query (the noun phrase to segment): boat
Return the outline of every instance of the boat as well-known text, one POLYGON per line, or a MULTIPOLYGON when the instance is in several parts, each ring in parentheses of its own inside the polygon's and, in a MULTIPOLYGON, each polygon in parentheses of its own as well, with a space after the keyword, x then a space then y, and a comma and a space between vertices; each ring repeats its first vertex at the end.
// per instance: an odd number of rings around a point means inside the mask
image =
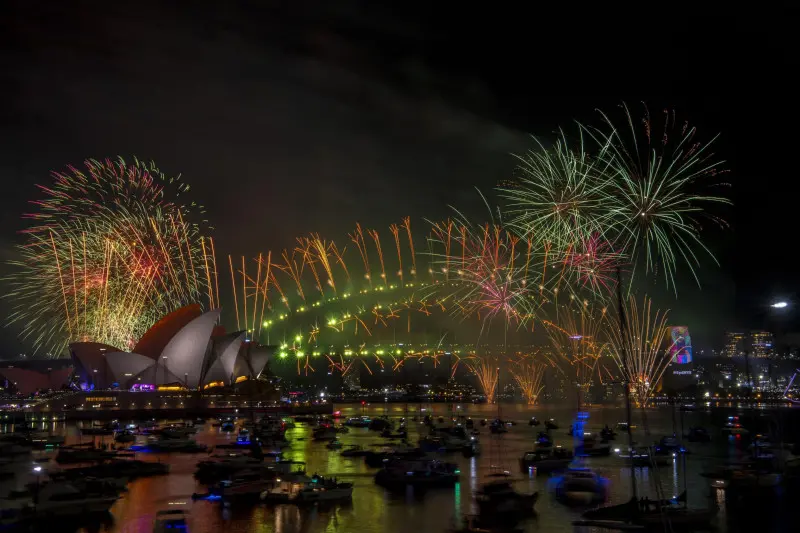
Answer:
POLYGON ((523 533, 523 530, 515 527, 510 527, 500 524, 486 523, 486 520, 477 515, 465 515, 464 520, 463 527, 452 529, 450 529, 448 533, 523 533))
POLYGON ((638 500, 632 498, 626 503, 601 507, 587 511, 582 515, 584 519, 605 522, 610 528, 627 529, 613 526, 615 523, 624 525, 641 526, 645 528, 661 527, 665 523, 669 523, 672 528, 684 530, 707 527, 718 512, 718 507, 707 509, 690 509, 686 507, 686 493, 685 492, 671 500, 652 500, 645 498, 638 500))
POLYGON ((551 436, 546 432, 539 432, 537 436, 536 443, 536 448, 539 449, 549 448, 553 446, 553 441, 551 436))
POLYGON ((274 488, 280 479, 281 474, 262 470, 251 470, 240 472, 232 478, 220 481, 209 489, 209 493, 218 498, 228 501, 258 500, 263 492, 274 488))
POLYGON ((697 426, 699 427, 690 427, 688 434, 683 437, 688 441, 693 442, 705 443, 711 441, 711 437, 708 431, 705 428, 697 426))
POLYGON ((363 457, 370 452, 359 445, 348 445, 339 453, 343 457, 363 457))
POLYGON ((574 505, 589 505, 606 501, 608 481, 600 476, 589 468, 568 468, 561 476, 551 479, 556 499, 562 503, 574 505))
POLYGON ((87 436, 108 436, 113 435, 115 429, 111 428, 101 427, 89 427, 87 428, 81 428, 81 434, 87 436))
POLYGON ((62 446, 65 442, 65 437, 61 435, 55 435, 44 432, 30 433, 28 439, 32 447, 39 449, 43 449, 49 447, 62 446))
POLYGON ((614 440, 616 436, 616 432, 608 426, 606 425, 599 433, 601 439, 606 442, 610 440, 614 440))
POLYGON ((51 474, 51 477, 57 477, 72 481, 89 477, 98 479, 119 478, 135 479, 141 477, 145 477, 161 475, 165 475, 169 473, 171 467, 167 464, 158 462, 122 459, 118 459, 100 464, 89 466, 65 469, 56 474, 51 474))
POLYGON ((744 435, 749 434, 749 431, 743 427, 738 416, 729 416, 726 423, 722 429, 723 432, 732 435, 744 435))
POLYGON ((115 442, 121 443, 125 443, 134 442, 136 438, 135 432, 129 430, 125 430, 117 433, 114 438, 115 442))
POLYGON ((649 448, 645 447, 635 447, 637 448, 630 449, 625 453, 621 452, 618 448, 614 450, 619 457, 626 460, 626 464, 642 468, 654 466, 656 467, 667 466, 671 463, 672 460, 662 455, 653 454, 649 448))
POLYGON ((383 431, 387 429, 390 430, 392 429, 392 424, 387 418, 379 417, 371 420, 367 427, 370 431, 383 431))
POLYGON ((364 457, 366 465, 372 467, 381 467, 388 461, 396 459, 407 459, 420 458, 424 456, 425 452, 418 448, 412 448, 405 446, 398 446, 390 447, 386 446, 381 448, 376 451, 368 451, 364 457))
POLYGON ((552 418, 550 418, 544 422, 545 428, 548 430, 555 430, 559 429, 559 426, 556 421, 552 418))
POLYGON ((491 422, 490 426, 490 432, 494 434, 500 434, 509 432, 507 428, 508 424, 502 420, 496 419, 491 422))
POLYGON ((529 426, 533 426, 535 427, 540 425, 542 423, 535 417, 531 417, 531 418, 529 421, 529 426))
POLYGON ((327 450, 328 449, 333 450, 341 449, 343 446, 341 442, 342 441, 334 440, 330 442, 326 445, 327 450))
POLYGON ((112 451, 108 451, 94 448, 80 448, 62 447, 56 456, 55 461, 60 464, 69 464, 93 462, 102 461, 114 458, 116 453, 112 451))
POLYGON ((696 411, 697 408, 695 403, 690 403, 688 404, 682 404, 679 408, 680 411, 685 412, 691 412, 696 411))
POLYGON ((231 421, 225 421, 220 424, 220 431, 225 432, 233 432, 235 429, 235 424, 231 421))
POLYGON ((319 427, 313 431, 313 441, 332 441, 336 440, 337 436, 336 432, 333 428, 329 427, 319 427))
POLYGON ((61 518, 78 516, 93 513, 107 512, 113 504, 119 497, 117 493, 111 491, 95 493, 90 493, 80 490, 68 482, 48 482, 35 487, 32 492, 33 506, 37 515, 43 517, 61 518))
POLYGON ((177 529, 188 529, 188 515, 185 510, 177 509, 170 509, 157 511, 155 517, 153 525, 153 533, 163 533, 168 530, 177 529))
POLYGON ((349 501, 352 497, 353 487, 352 483, 343 483, 331 478, 320 476, 289 475, 282 478, 276 479, 276 486, 261 493, 261 501, 276 503, 310 504, 326 502, 349 501))
POLYGON ((516 525, 519 521, 535 515, 534 506, 538 498, 538 491, 531 494, 522 494, 515 491, 508 480, 499 480, 486 483, 479 488, 474 497, 479 509, 479 515, 484 522, 495 524, 505 524, 516 525))
POLYGON ((535 469, 538 474, 551 472, 564 469, 573 461, 573 452, 560 446, 537 449, 536 450, 527 452, 520 458, 520 466, 522 471, 526 471, 535 469))
POLYGON ((146 449, 153 452, 163 452, 198 453, 207 451, 208 447, 203 444, 199 444, 193 440, 189 439, 161 439, 150 442, 146 445, 141 447, 135 446, 130 449, 134 451, 138 451, 146 449))
POLYGON ((665 436, 660 439, 658 443, 655 444, 654 449, 655 454, 660 455, 670 455, 675 456, 679 453, 685 453, 686 449, 681 444, 678 438, 674 436, 665 436))
POLYGON ((402 459, 388 462, 375 476, 376 484, 392 489, 401 488, 408 486, 424 489, 435 488, 445 488, 454 486, 460 476, 460 471, 456 464, 429 459, 402 459))
POLYGON ((590 457, 610 456, 611 446, 607 442, 599 441, 594 434, 586 433, 585 432, 583 440, 583 455, 590 457))
POLYGON ((473 436, 469 442, 463 445, 462 450, 463 456, 468 458, 477 456, 481 454, 481 448, 479 443, 477 439, 473 436))
POLYGON ((347 419, 344 423, 345 426, 361 428, 366 428, 370 426, 371 420, 369 417, 364 416, 360 417, 354 417, 347 419))

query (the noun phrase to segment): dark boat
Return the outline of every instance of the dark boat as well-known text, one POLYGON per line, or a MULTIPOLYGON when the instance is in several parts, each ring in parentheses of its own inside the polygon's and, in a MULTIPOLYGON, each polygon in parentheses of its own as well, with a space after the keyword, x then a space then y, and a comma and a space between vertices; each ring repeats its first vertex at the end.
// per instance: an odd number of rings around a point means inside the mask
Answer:
POLYGON ((358 445, 349 445, 339 453, 343 457, 363 457, 369 454, 371 452, 358 445))
POLYGON ((420 448, 396 447, 382 449, 378 451, 369 451, 364 456, 366 465, 372 467, 382 467, 387 461, 399 459, 412 459, 424 457, 425 453, 420 448))
POLYGON ((551 418, 551 419, 546 420, 544 423, 547 430, 557 430, 559 427, 555 420, 551 418))
POLYGON ((616 436, 616 432, 608 426, 606 425, 599 433, 602 440, 605 441, 614 440, 616 436))
POLYGON ((643 526, 647 528, 654 527, 661 527, 665 522, 678 529, 706 528, 718 512, 718 508, 704 509, 690 509, 685 506, 686 493, 684 492, 673 500, 652 500, 645 498, 638 500, 632 499, 625 503, 597 508, 583 513, 583 518, 590 520, 596 520, 643 526))
POLYGON ((690 442, 706 443, 711 441, 711 437, 709 433, 705 428, 701 427, 693 427, 689 429, 689 433, 684 437, 690 442))
POLYGON ((477 515, 466 515, 464 518, 464 523, 463 527, 455 529, 450 529, 448 533, 523 533, 523 530, 515 527, 498 524, 487 523, 485 518, 483 519, 477 515))
POLYGON ((443 488, 453 487, 459 480, 460 472, 457 465, 436 460, 422 459, 405 459, 388 462, 375 476, 375 483, 390 489, 400 489, 410 486, 420 489, 443 488))
POLYGON ((520 466, 522 471, 526 471, 535 468, 537 473, 547 473, 563 469, 567 467, 573 459, 573 452, 560 446, 547 448, 540 448, 536 450, 527 452, 520 459, 520 466))
POLYGON ((475 494, 475 500, 478 506, 481 520, 490 524, 516 525, 519 521, 535 515, 534 505, 538 499, 538 491, 531 494, 522 494, 515 491, 509 481, 499 480, 484 484, 475 494))
POLYGON ((529 426, 538 426, 542 423, 535 417, 531 417, 531 418, 529 421, 529 426))

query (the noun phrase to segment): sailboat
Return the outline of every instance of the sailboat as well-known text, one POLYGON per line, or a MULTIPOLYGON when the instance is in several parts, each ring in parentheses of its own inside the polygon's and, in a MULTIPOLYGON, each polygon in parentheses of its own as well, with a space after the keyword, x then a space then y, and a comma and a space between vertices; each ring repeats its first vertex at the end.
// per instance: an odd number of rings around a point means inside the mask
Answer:
MULTIPOLYGON (((489 479, 476 492, 474 497, 480 513, 471 523, 479 523, 482 529, 474 529, 474 531, 492 531, 499 527, 512 528, 522 520, 534 516, 535 512, 534 507, 538 499, 538 492, 527 494, 517 492, 513 487, 509 472, 501 467, 493 466, 494 471, 487 476, 489 479)), ((502 433, 491 435, 492 451, 497 451, 499 458, 506 456, 502 452, 502 433)), ((501 406, 498 398, 497 420, 501 420, 501 406)))

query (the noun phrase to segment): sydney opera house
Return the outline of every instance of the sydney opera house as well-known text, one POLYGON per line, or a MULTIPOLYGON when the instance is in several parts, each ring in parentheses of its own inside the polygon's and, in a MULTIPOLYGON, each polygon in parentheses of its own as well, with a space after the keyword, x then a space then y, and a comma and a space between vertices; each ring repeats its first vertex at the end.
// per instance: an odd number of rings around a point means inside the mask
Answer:
POLYGON ((130 352, 122 351, 116 347, 92 342, 76 342, 69 345, 72 367, 70 372, 64 369, 46 374, 23 368, 0 368, 0 376, 13 383, 19 392, 27 393, 43 388, 59 388, 68 382, 84 390, 109 389, 149 391, 164 388, 201 389, 235 384, 244 381, 258 378, 266 366, 273 348, 247 341, 245 331, 227 333, 217 324, 220 309, 203 312, 199 305, 187 305, 165 316, 156 323, 143 335, 130 352))

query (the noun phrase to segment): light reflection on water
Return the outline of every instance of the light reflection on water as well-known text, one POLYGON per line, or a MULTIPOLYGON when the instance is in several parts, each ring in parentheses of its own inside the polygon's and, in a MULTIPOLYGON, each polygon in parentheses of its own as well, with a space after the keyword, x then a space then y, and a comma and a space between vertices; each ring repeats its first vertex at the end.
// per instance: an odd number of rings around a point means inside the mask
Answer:
MULTIPOLYGON (((142 454, 143 459, 168 461, 173 467, 168 477, 140 479, 130 484, 129 490, 111 509, 116 521, 107 533, 150 533, 154 514, 170 501, 182 499, 188 502, 191 533, 216 533, 223 530, 247 533, 303 533, 357 531, 366 533, 435 532, 446 531, 462 514, 476 512, 472 496, 494 465, 511 471, 520 492, 539 491, 538 518, 524 524, 525 531, 572 532, 571 521, 580 516, 581 509, 570 509, 554 501, 545 490, 547 477, 519 471, 518 458, 534 447, 536 434, 542 429, 528 426, 527 422, 533 414, 541 420, 554 417, 562 427, 552 433, 557 444, 570 445, 572 440, 566 433, 574 412, 568 408, 547 407, 530 409, 525 406, 503 406, 504 418, 518 421, 517 425, 500 439, 490 439, 488 428, 479 426, 477 420, 494 417, 494 406, 466 406, 481 432, 482 456, 467 459, 456 453, 445 458, 458 464, 462 472, 461 482, 453 489, 431 491, 421 498, 410 489, 404 493, 390 494, 373 483, 374 469, 368 469, 361 458, 344 458, 321 443, 311 441, 310 427, 301 423, 286 432, 292 446, 285 451, 285 459, 306 462, 308 474, 318 473, 354 483, 353 503, 325 508, 301 508, 289 505, 224 508, 219 502, 190 501, 191 494, 204 491, 193 479, 195 465, 204 455, 166 455, 142 454)), ((654 472, 639 467, 634 470, 639 496, 658 498, 656 487, 660 486, 668 498, 688 488, 689 507, 707 508, 710 497, 724 508, 724 490, 709 491, 707 482, 697 474, 715 463, 714 456, 742 453, 740 443, 719 440, 712 445, 688 445, 692 451, 686 465, 687 480, 683 479, 683 466, 678 457, 671 465, 654 472)), ((588 464, 610 480, 610 499, 613 504, 626 501, 630 493, 630 469, 614 456, 588 459, 588 464)), ((673 414, 669 408, 648 409, 649 436, 640 431, 633 437, 641 445, 673 432, 673 414)), ((624 418, 624 409, 616 407, 591 408, 587 427, 595 431, 606 424, 613 426, 624 418)), ((367 429, 350 428, 350 432, 339 437, 343 443, 367 446, 385 441, 367 429)), ((208 423, 197 435, 197 441, 212 445, 235 440, 235 435, 222 433, 208 423)), ((707 413, 686 413, 685 426, 709 425, 707 413)), ((71 443, 81 437, 75 425, 56 425, 57 431, 65 431, 71 443)), ((409 418, 409 438, 414 442, 425 428, 409 418)), ((361 406, 341 406, 344 417, 363 414, 361 406)), ((447 404, 425 406, 437 416, 448 416, 447 404)), ((404 405, 389 406, 389 416, 404 416, 404 405)), ((619 436, 616 442, 624 448, 624 436, 619 436)), ((381 406, 377 414, 383 414, 385 407, 381 406)))

